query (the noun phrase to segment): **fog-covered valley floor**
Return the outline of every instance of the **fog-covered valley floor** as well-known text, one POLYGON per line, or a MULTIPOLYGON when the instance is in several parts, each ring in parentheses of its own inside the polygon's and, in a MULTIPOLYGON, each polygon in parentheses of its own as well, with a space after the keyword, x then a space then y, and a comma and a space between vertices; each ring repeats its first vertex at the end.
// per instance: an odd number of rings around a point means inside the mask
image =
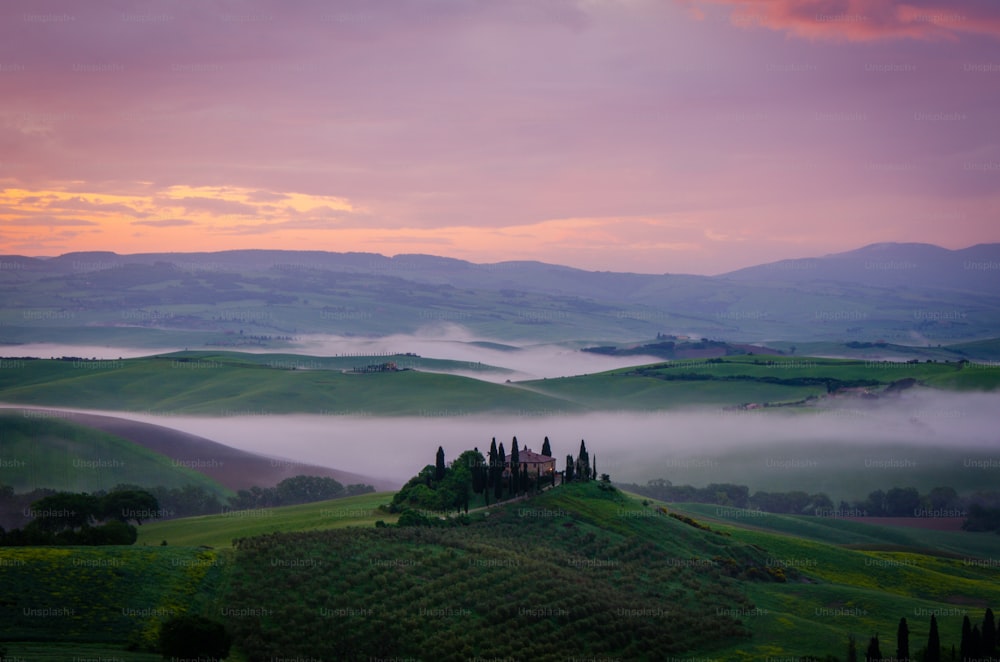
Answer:
MULTIPOLYGON (((714 409, 643 413, 611 411, 574 415, 483 416, 437 411, 435 416, 391 417, 304 415, 274 415, 249 410, 219 418, 114 411, 96 412, 170 427, 247 451, 297 462, 321 465, 401 483, 432 461, 440 444, 449 459, 474 446, 485 452, 494 436, 509 451, 512 437, 537 452, 548 435, 561 469, 567 454, 576 455, 583 438, 602 473, 609 473, 614 481, 643 483, 660 477, 678 484, 704 485, 713 482, 737 482, 758 489, 826 490, 833 496, 854 496, 876 487, 953 485, 967 490, 1000 478, 1000 416, 1000 394, 946 392, 916 388, 895 397, 877 400, 837 399, 817 408, 737 412, 714 409)), ((533 344, 513 348, 472 336, 457 326, 427 328, 422 334, 368 338, 320 336, 303 337, 294 349, 264 350, 325 356, 364 355, 413 352, 422 356, 490 364, 516 371, 490 374, 471 370, 468 375, 497 381, 584 374, 655 361, 649 357, 605 357, 578 351, 569 345, 533 344)), ((148 355, 151 351, 116 347, 19 345, 3 347, 0 355, 74 356, 112 358, 148 355)))
POLYGON ((539 452, 546 435, 562 468, 567 453, 575 456, 583 438, 601 473, 609 473, 615 481, 641 483, 662 477, 676 484, 704 485, 713 482, 734 482, 765 490, 798 489, 812 492, 823 490, 839 497, 881 487, 952 485, 959 489, 991 482, 1000 472, 1000 451, 995 412, 1000 410, 1000 395, 914 391, 889 403, 848 402, 836 408, 779 412, 726 412, 714 410, 659 412, 598 412, 575 416, 358 417, 311 415, 243 415, 223 417, 168 416, 112 411, 99 413, 166 426, 251 452, 294 462, 322 465, 402 483, 426 464, 432 464, 439 444, 449 460, 470 447, 486 452, 493 437, 509 451, 514 435, 520 444, 539 452))

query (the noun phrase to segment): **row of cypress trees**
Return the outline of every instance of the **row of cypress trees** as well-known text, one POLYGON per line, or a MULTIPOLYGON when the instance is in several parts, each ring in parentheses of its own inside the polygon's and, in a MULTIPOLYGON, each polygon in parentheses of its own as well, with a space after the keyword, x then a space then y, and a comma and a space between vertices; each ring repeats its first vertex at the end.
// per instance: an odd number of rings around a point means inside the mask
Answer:
MULTIPOLYGON (((1000 647, 1000 636, 992 610, 987 608, 981 625, 973 625, 968 615, 964 616, 958 658, 955 657, 953 648, 950 659, 964 662, 995 659, 1000 647)), ((895 656, 886 656, 882 654, 877 634, 870 639, 865 655, 865 662, 881 662, 886 659, 897 660, 916 660, 910 654, 908 625, 905 617, 900 619, 897 629, 895 656)), ((931 616, 927 645, 924 651, 923 662, 943 662, 936 615, 931 616)), ((849 640, 847 662, 858 662, 856 642, 852 636, 849 640)))
MULTIPOLYGON (((483 463, 471 468, 473 493, 484 494, 488 505, 491 493, 495 500, 517 496, 542 487, 541 483, 545 478, 555 484, 555 475, 547 476, 531 476, 520 461, 520 451, 516 435, 512 440, 508 475, 504 476, 507 454, 503 443, 497 444, 495 436, 492 440, 488 453, 483 463)), ((580 450, 575 462, 572 455, 567 456, 566 467, 562 476, 564 482, 596 479, 596 460, 592 463, 585 444, 585 440, 581 440, 580 450)), ((436 481, 442 480, 447 472, 444 450, 440 446, 437 452, 434 475, 436 481)), ((541 455, 552 457, 551 443, 546 435, 541 450, 541 455)), ((478 457, 482 457, 477 447, 474 452, 478 457)))

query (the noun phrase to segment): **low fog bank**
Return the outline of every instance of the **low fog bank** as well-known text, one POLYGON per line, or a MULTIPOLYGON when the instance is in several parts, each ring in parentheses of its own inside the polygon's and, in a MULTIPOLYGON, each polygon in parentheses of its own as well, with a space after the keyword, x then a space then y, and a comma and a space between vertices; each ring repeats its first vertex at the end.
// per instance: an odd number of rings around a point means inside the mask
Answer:
POLYGON ((485 364, 508 369, 514 373, 455 370, 449 372, 484 380, 497 382, 560 377, 601 372, 631 366, 659 362, 663 360, 652 356, 615 357, 583 352, 560 344, 504 341, 478 336, 457 325, 425 327, 416 334, 401 334, 369 338, 322 335, 302 336, 296 344, 295 352, 316 355, 399 353, 411 352, 424 357, 485 364), (508 350, 479 345, 472 343, 493 343, 517 348, 508 350))
POLYGON ((610 412, 568 416, 516 417, 512 416, 406 417, 394 418, 305 415, 274 415, 219 418, 151 415, 121 412, 107 414, 172 427, 247 451, 402 482, 433 461, 437 446, 443 446, 448 460, 475 446, 485 453, 493 436, 509 451, 512 438, 538 452, 547 435, 561 470, 567 454, 576 455, 583 438, 601 473, 608 472, 614 481, 642 483, 660 477, 678 484, 704 485, 711 482, 738 482, 756 489, 793 489, 837 491, 849 483, 863 490, 865 481, 885 488, 934 481, 970 490, 976 481, 1000 478, 1000 464, 969 468, 962 462, 991 457, 1000 463, 1000 437, 996 423, 1000 394, 961 394, 915 391, 892 401, 846 403, 837 408, 804 411, 728 412, 717 410, 643 413, 610 412))
POLYGON ((255 353, 288 353, 323 356, 336 356, 358 354, 414 353, 424 358, 444 359, 495 366, 513 372, 457 369, 445 372, 498 383, 530 379, 549 378, 595 373, 625 367, 658 362, 663 360, 650 356, 613 357, 585 352, 555 343, 509 342, 478 336, 457 325, 438 325, 424 328, 416 334, 402 334, 374 337, 319 335, 303 335, 290 347, 210 347, 193 345, 189 347, 155 348, 40 343, 0 346, 0 357, 18 357, 31 356, 42 358, 69 356, 107 360, 142 357, 179 351, 186 349, 202 351, 210 350, 255 353), (507 350, 472 343, 490 343, 512 347, 507 350))

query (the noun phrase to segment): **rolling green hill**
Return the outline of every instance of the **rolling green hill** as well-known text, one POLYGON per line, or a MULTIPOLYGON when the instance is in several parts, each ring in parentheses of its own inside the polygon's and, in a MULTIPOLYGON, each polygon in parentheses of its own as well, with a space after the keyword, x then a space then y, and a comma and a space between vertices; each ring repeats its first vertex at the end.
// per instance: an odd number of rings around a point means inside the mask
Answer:
POLYGON ((506 656, 545 661, 575 656, 647 660, 702 658, 751 661, 770 657, 844 656, 849 633, 863 643, 878 631, 886 651, 900 616, 910 623, 912 652, 925 644, 930 613, 938 614, 943 648, 957 645, 962 616, 980 620, 984 607, 1000 604, 998 568, 982 561, 1000 554, 1000 537, 990 534, 924 532, 831 519, 761 514, 700 504, 658 504, 590 483, 561 486, 526 501, 505 504, 450 527, 373 527, 375 505, 389 501, 389 493, 276 509, 268 516, 214 516, 145 524, 135 548, 0 548, 0 581, 18 589, 0 605, 9 652, 52 660, 71 642, 125 659, 154 659, 121 650, 130 641, 149 636, 167 612, 190 610, 225 621, 250 660, 300 656, 336 659, 400 656, 446 660, 506 656), (52 605, 54 600, 75 612, 59 618, 28 618, 19 611, 26 605, 52 605), (192 545, 227 546, 239 538, 235 550, 210 550, 192 545), (687 524, 669 513, 696 518, 687 524))
POLYGON ((819 543, 865 550, 915 553, 960 560, 995 558, 1000 555, 1000 535, 874 525, 855 520, 826 517, 787 515, 693 503, 672 504, 676 508, 714 526, 723 524, 787 536, 819 543))
POLYGON ((841 520, 763 514, 699 504, 680 504, 675 507, 729 534, 737 541, 767 549, 771 565, 797 571, 806 581, 777 584, 746 584, 747 595, 768 613, 753 619, 754 644, 733 646, 720 653, 720 659, 753 660, 769 655, 800 655, 821 653, 844 656, 847 634, 856 634, 862 651, 869 635, 881 633, 884 651, 894 649, 894 637, 899 617, 908 618, 911 653, 926 645, 930 614, 937 614, 943 649, 957 646, 963 615, 981 621, 984 608, 1000 604, 1000 572, 995 563, 1000 547, 1000 537, 993 534, 952 533, 883 527, 841 520))
POLYGON ((230 620, 238 642, 255 650, 259 660, 277 656, 359 659, 393 656, 447 661, 501 657, 537 660, 565 659, 566 655, 620 657, 627 660, 662 659, 717 647, 721 642, 744 639, 746 632, 733 612, 753 607, 744 600, 737 577, 763 565, 763 553, 724 537, 693 529, 667 517, 646 518, 639 502, 591 485, 562 486, 530 501, 498 508, 457 528, 378 528, 282 534, 241 541, 234 555, 234 579, 226 600, 240 608, 275 604, 270 618, 230 620), (712 566, 714 557, 732 559, 732 566, 712 566))
POLYGON ((0 413, 0 485, 12 486, 16 492, 26 492, 39 487, 78 492, 110 489, 121 483, 171 487, 199 486, 223 498, 233 493, 206 476, 121 437, 55 417, 45 417, 45 412, 0 413))
POLYGON ((417 360, 408 355, 369 357, 331 358, 194 352, 112 361, 56 360, 14 360, 0 372, 0 402, 21 404, 235 416, 243 412, 445 416, 489 412, 514 414, 614 410, 654 410, 693 406, 732 407, 747 403, 787 404, 825 395, 830 390, 864 386, 879 392, 895 382, 908 386, 914 383, 947 390, 993 390, 1000 387, 1000 367, 958 363, 897 363, 844 359, 750 355, 711 359, 691 359, 571 377, 500 384, 454 375, 406 370, 368 374, 355 374, 326 368, 349 363, 356 366, 417 360))
POLYGON ((522 659, 562 660, 566 652, 552 641, 574 641, 575 654, 637 660, 701 657, 723 660, 759 660, 768 657, 843 656, 850 633, 863 643, 878 631, 888 643, 901 616, 910 621, 912 651, 924 646, 930 613, 938 614, 944 648, 956 643, 963 614, 980 619, 985 606, 1000 604, 996 567, 975 564, 975 559, 996 558, 999 538, 988 534, 921 535, 868 524, 776 516, 760 521, 742 511, 716 517, 698 505, 665 505, 666 511, 693 515, 712 532, 670 518, 652 502, 601 491, 595 483, 559 487, 527 502, 505 506, 458 528, 345 530, 268 536, 242 542, 234 561, 241 578, 231 585, 235 604, 281 604, 274 618, 232 623, 239 641, 269 642, 265 653, 303 656, 419 655, 419 650, 435 649, 437 659, 522 655, 522 659), (307 583, 321 588, 288 602, 283 587, 307 583), (494 623, 503 623, 511 634, 499 642, 487 636, 494 623), (337 632, 336 637, 310 637, 309 631, 337 632))
POLYGON ((371 527, 378 519, 392 524, 399 516, 378 511, 378 506, 391 501, 392 493, 372 493, 363 495, 307 504, 255 510, 236 510, 214 515, 148 522, 139 527, 137 544, 159 545, 164 539, 169 545, 227 547, 237 538, 281 532, 309 531, 350 527, 371 527))
MULTIPOLYGON (((525 412, 579 409, 574 405, 522 389, 454 375, 407 370, 368 374, 353 374, 331 369, 294 369, 315 359, 301 358, 262 359, 236 353, 175 355, 108 361, 56 360, 17 360, 0 372, 0 402, 126 411, 130 410, 217 415, 238 415, 242 412, 267 413, 301 413, 442 416, 475 412, 525 412)), ((358 367, 390 361, 406 362, 414 357, 402 356, 355 357, 345 360, 358 367)))
POLYGON ((1000 366, 973 365, 960 363, 896 363, 851 359, 751 355, 709 359, 690 359, 614 370, 597 374, 522 382, 520 384, 539 393, 566 399, 588 408, 654 409, 701 405, 730 406, 746 403, 786 404, 822 396, 832 390, 848 388, 869 388, 877 393, 897 381, 909 386, 905 380, 944 390, 994 390, 1000 387, 1000 366))
POLYGON ((184 351, 159 355, 180 362, 209 362, 254 365, 287 370, 314 370, 349 371, 386 362, 394 362, 399 370, 409 369, 432 372, 445 372, 454 371, 513 374, 512 370, 479 362, 439 359, 422 357, 414 354, 389 354, 381 356, 362 355, 358 356, 320 356, 289 353, 252 353, 229 351, 184 351))
POLYGON ((927 359, 942 361, 953 361, 965 359, 970 361, 979 362, 1000 359, 1000 337, 953 344, 929 345, 925 343, 910 345, 889 342, 879 339, 871 341, 809 341, 805 342, 783 341, 773 341, 769 346, 786 353, 808 356, 855 358, 875 360, 886 359, 894 360, 927 359))

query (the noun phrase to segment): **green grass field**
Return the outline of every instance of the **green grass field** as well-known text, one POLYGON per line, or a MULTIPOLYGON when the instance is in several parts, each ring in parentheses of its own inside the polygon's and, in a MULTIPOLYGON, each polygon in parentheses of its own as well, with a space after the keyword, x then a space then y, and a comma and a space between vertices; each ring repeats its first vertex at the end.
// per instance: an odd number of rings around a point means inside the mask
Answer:
POLYGON ((930 614, 937 613, 943 649, 958 643, 963 615, 981 621, 985 607, 1000 604, 1000 568, 974 563, 997 558, 1000 538, 993 534, 950 533, 875 526, 855 522, 737 512, 720 517, 718 507, 701 504, 677 504, 674 508, 697 517, 740 541, 766 549, 773 565, 797 569, 807 580, 782 584, 747 584, 747 595, 768 613, 750 618, 755 644, 728 648, 722 659, 754 660, 768 655, 797 656, 820 653, 844 656, 848 634, 852 633, 862 642, 879 632, 884 651, 893 649, 898 618, 907 617, 912 652, 926 644, 930 614))
MULTIPOLYGON (((909 424, 916 436, 912 443, 891 443, 854 437, 833 429, 828 440, 802 443, 795 439, 777 442, 764 441, 743 445, 724 445, 719 449, 706 448, 698 454, 673 456, 665 454, 645 458, 637 484, 644 484, 647 480, 666 479, 677 485, 703 486, 711 483, 733 483, 748 486, 750 491, 780 492, 800 490, 811 494, 823 492, 836 502, 864 499, 874 490, 895 487, 913 487, 923 494, 938 486, 951 486, 963 494, 996 488, 996 477, 994 471, 970 469, 965 462, 988 462, 998 454, 992 448, 971 448, 935 442, 947 421, 930 420, 938 434, 921 438, 916 434, 922 431, 917 425, 909 424), (876 461, 906 461, 907 469, 868 467, 876 461)), ((837 424, 836 417, 800 412, 801 425, 813 430, 837 424)), ((621 473, 616 468, 608 467, 613 478, 621 473)), ((746 416, 771 416, 768 412, 746 416)), ((793 418, 787 425, 794 425, 798 422, 793 418)))
MULTIPOLYGON (((293 365, 308 364, 309 357, 274 359, 273 367, 243 353, 209 354, 211 358, 172 356, 106 361, 72 361, 50 360, 14 361, 0 372, 0 402, 28 405, 46 405, 108 410, 132 410, 215 415, 225 415, 246 411, 270 413, 366 413, 372 415, 405 415, 442 416, 456 413, 491 412, 509 413, 579 409, 575 405, 523 389, 460 376, 415 370, 386 373, 352 374, 322 369, 292 369, 293 365)), ((348 363, 359 366, 394 360, 405 362, 413 357, 353 357, 348 363)))
POLYGON ((16 492, 26 492, 36 488, 49 488, 68 491, 87 492, 103 489, 108 490, 122 483, 172 487, 199 486, 222 497, 229 495, 230 491, 203 474, 174 463, 167 457, 151 451, 123 438, 66 420, 0 412, 0 459, 0 485, 12 486, 16 492))
POLYGON ((647 517, 641 504, 618 493, 601 491, 594 484, 559 487, 535 498, 478 514, 471 525, 448 528, 345 529, 271 536, 244 542, 234 553, 234 578, 228 600, 237 607, 259 605, 274 612, 269 618, 231 620, 238 641, 251 643, 263 656, 344 659, 395 656, 458 660, 511 656, 534 660, 565 659, 567 641, 577 656, 617 656, 628 660, 659 659, 717 647, 721 641, 746 636, 731 616, 717 612, 718 605, 734 609, 746 607, 738 582, 718 567, 686 563, 692 555, 704 560, 720 554, 733 560, 736 573, 762 564, 762 553, 718 535, 696 530, 660 514, 647 517), (505 636, 495 636, 501 624, 505 636))
POLYGON ((369 365, 393 361, 399 369, 411 369, 430 372, 444 372, 455 371, 510 374, 512 370, 478 362, 428 358, 414 355, 398 354, 379 356, 322 356, 288 353, 253 353, 229 351, 202 351, 174 352, 158 356, 173 360, 199 363, 222 363, 264 366, 272 368, 288 370, 313 370, 348 371, 369 365))
MULTIPOLYGON (((962 391, 1000 388, 1000 367, 969 366, 960 368, 958 363, 887 364, 868 361, 757 356, 731 357, 714 361, 684 360, 572 377, 500 384, 460 376, 415 370, 388 373, 352 374, 325 367, 367 365, 393 360, 401 364, 418 360, 408 356, 333 358, 301 357, 290 354, 259 356, 233 352, 209 353, 196 352, 116 361, 8 361, 0 372, 0 403, 217 415, 250 411, 268 413, 353 413, 437 416, 478 413, 576 412, 586 410, 657 410, 696 406, 731 407, 749 403, 784 404, 827 393, 827 381, 838 387, 866 383, 877 391, 896 381, 911 377, 931 388, 962 391)), ((462 363, 421 359, 432 369, 450 369, 462 363)))
POLYGON ((171 615, 188 611, 212 613, 218 609, 218 598, 222 587, 224 558, 217 552, 189 547, 130 547, 54 547, 0 548, 0 585, 4 588, 0 616, 0 639, 12 654, 31 654, 30 659, 40 659, 43 647, 51 657, 80 643, 92 651, 112 649, 116 655, 129 644, 143 648, 155 644, 160 622, 171 615))
POLYGON ((372 527, 377 520, 394 523, 399 516, 378 511, 378 506, 391 502, 392 493, 373 493, 363 495, 300 505, 245 511, 231 511, 223 514, 144 523, 139 529, 138 545, 158 545, 165 539, 170 546, 209 546, 219 548, 229 547, 235 538, 282 532, 306 531, 352 527, 372 527))
POLYGON ((577 641, 576 655, 654 660, 666 657, 741 660, 828 654, 843 658, 849 633, 863 643, 877 631, 888 650, 900 616, 909 620, 912 651, 924 646, 930 613, 937 613, 944 647, 956 644, 963 614, 981 620, 983 608, 1000 604, 1000 569, 987 561, 1000 556, 1000 536, 915 530, 824 518, 763 514, 702 504, 662 504, 668 511, 690 516, 711 530, 698 529, 666 516, 655 501, 600 489, 594 484, 561 486, 533 498, 473 515, 471 524, 454 528, 374 528, 375 519, 395 520, 375 510, 392 496, 382 493, 249 513, 192 518, 143 524, 136 546, 105 548, 0 548, 0 584, 13 588, 0 606, 9 653, 32 659, 54 659, 70 645, 131 661, 156 659, 122 650, 130 640, 153 637, 156 617, 185 608, 211 614, 222 604, 237 611, 223 617, 245 647, 273 656, 343 656, 348 645, 353 655, 415 655, 432 647, 442 660, 521 654, 526 659, 563 659, 565 650, 553 642, 577 641), (519 635, 500 639, 487 634, 500 621, 519 635), (238 615, 243 608, 268 609, 267 617, 251 620, 238 615), (25 616, 24 609, 65 607, 74 611, 25 616))
POLYGON ((975 365, 962 367, 960 363, 893 363, 855 359, 834 359, 759 355, 706 359, 689 359, 614 370, 596 374, 524 382, 520 384, 539 393, 566 399, 591 409, 616 408, 643 410, 671 408, 686 406, 730 406, 749 403, 783 404, 800 401, 810 396, 818 397, 827 393, 826 379, 836 387, 872 382, 870 388, 876 392, 897 381, 911 378, 931 388, 961 391, 990 391, 1000 388, 1000 367, 975 365))

